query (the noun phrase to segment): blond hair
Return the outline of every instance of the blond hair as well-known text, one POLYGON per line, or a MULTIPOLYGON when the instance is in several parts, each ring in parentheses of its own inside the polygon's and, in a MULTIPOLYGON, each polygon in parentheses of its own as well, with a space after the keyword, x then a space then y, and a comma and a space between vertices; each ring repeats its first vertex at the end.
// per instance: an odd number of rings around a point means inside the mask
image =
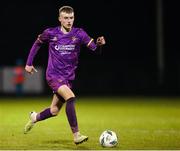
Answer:
POLYGON ((74 12, 74 9, 70 6, 63 6, 59 8, 59 17, 61 13, 64 12, 69 14, 74 12))

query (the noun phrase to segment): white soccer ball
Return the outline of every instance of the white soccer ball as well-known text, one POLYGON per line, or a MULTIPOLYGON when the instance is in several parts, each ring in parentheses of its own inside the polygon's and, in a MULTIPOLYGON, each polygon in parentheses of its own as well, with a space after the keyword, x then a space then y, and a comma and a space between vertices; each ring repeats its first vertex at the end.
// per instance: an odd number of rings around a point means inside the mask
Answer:
POLYGON ((103 131, 99 138, 99 143, 100 141, 101 146, 106 147, 114 147, 118 144, 118 140, 117 136, 115 132, 111 130, 106 130, 104 131, 103 131))

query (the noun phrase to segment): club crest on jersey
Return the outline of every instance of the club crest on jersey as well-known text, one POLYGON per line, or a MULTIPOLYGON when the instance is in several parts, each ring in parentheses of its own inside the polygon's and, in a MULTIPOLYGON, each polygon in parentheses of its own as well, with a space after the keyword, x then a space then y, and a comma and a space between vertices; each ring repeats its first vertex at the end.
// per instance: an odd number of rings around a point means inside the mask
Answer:
POLYGON ((75 41, 77 39, 74 35, 72 38, 71 36, 72 41, 75 41))

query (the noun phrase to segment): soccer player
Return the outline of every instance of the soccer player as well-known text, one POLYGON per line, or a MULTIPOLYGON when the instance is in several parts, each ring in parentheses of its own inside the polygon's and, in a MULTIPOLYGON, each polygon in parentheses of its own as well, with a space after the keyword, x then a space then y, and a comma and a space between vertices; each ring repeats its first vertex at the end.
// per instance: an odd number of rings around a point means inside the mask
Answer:
POLYGON ((42 44, 48 43, 49 47, 48 65, 46 71, 46 79, 48 84, 53 92, 53 96, 51 106, 37 113, 34 111, 30 113, 30 119, 25 126, 24 131, 25 134, 29 132, 37 122, 44 120, 48 118, 56 116, 59 112, 64 103, 66 103, 66 112, 67 118, 73 134, 75 144, 79 144, 83 142, 88 140, 88 136, 82 135, 79 130, 78 125, 75 108, 74 101, 75 103, 75 95, 72 90, 72 82, 75 78, 75 71, 77 67, 78 63, 78 58, 80 51, 81 45, 85 45, 91 50, 95 52, 101 50, 101 46, 105 44, 105 40, 103 36, 97 38, 96 42, 81 28, 76 28, 73 26, 74 20, 74 9, 70 6, 64 6, 59 9, 59 18, 60 26, 45 29, 38 37, 34 43, 29 53, 26 63, 25 69, 28 73, 32 74, 37 71, 33 65, 33 61, 36 55, 42 44))

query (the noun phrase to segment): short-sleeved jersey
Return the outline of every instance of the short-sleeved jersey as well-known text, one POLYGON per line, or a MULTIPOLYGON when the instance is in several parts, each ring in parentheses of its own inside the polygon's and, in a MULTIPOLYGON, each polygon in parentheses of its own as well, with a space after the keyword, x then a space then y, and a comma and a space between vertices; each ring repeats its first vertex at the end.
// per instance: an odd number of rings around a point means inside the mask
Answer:
POLYGON ((78 63, 78 58, 80 51, 80 49, 81 45, 85 45, 90 49, 94 51, 95 51, 97 47, 92 38, 81 28, 75 28, 73 27, 71 31, 69 33, 65 34, 61 31, 59 26, 57 27, 45 29, 42 34, 40 34, 38 38, 35 42, 30 51, 27 61, 26 65, 32 65, 33 61, 34 58, 38 50, 43 43, 48 43, 49 51, 48 60, 48 64, 46 72, 46 78, 47 80, 56 79, 63 80, 61 81, 68 80, 74 80, 75 76, 75 71, 77 67, 78 63))

